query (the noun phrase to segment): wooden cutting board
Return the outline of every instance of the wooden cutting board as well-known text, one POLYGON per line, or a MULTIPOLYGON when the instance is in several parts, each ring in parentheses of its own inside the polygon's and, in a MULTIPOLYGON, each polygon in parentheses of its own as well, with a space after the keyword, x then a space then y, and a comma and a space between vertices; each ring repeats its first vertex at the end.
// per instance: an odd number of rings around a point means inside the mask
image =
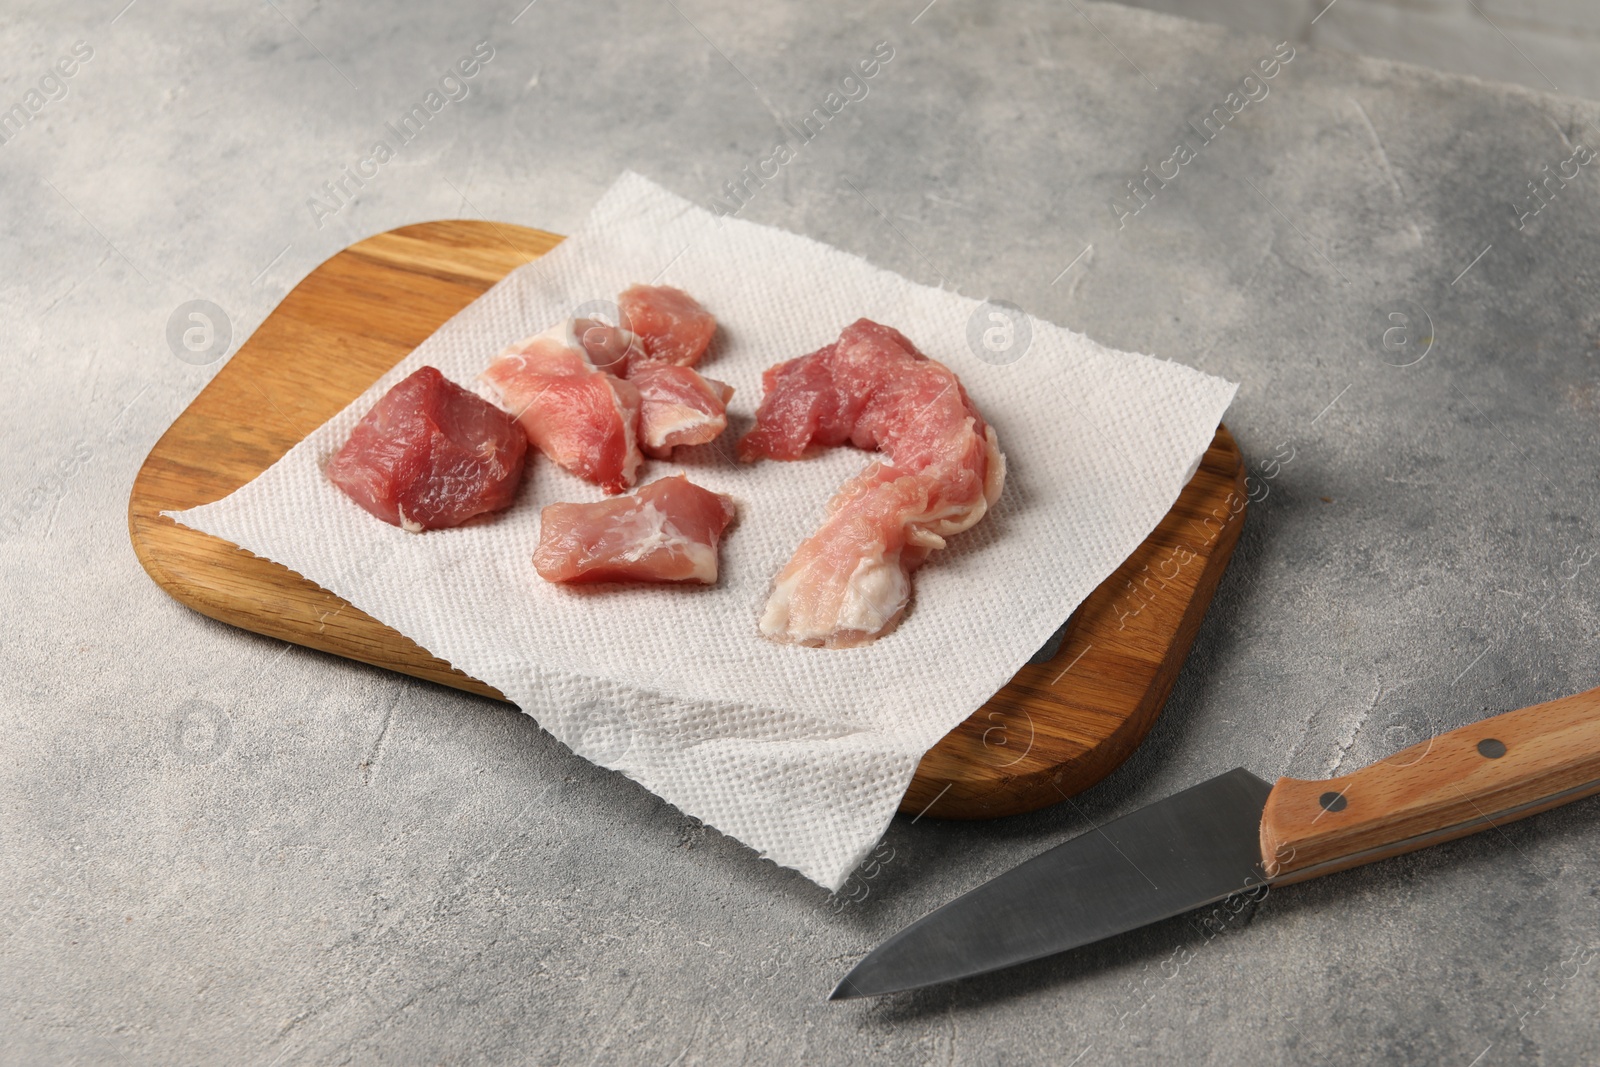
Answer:
MULTIPOLYGON (((270 636, 498 699, 497 690, 451 667, 401 634, 284 567, 159 515, 219 499, 249 481, 357 396, 453 315, 511 270, 555 247, 560 236, 506 224, 447 220, 406 227, 363 240, 326 261, 294 288, 154 446, 134 482, 129 505, 130 534, 138 559, 157 583, 179 601, 210 617, 270 636)), ((1145 736, 1163 705, 1242 529, 1245 503, 1243 459, 1226 428, 1220 426, 1197 474, 1148 540, 1073 613, 1057 652, 1046 662, 1029 664, 983 707, 926 754, 901 805, 903 813, 948 818, 987 818, 1035 810, 1089 787, 1124 760, 1145 736)))

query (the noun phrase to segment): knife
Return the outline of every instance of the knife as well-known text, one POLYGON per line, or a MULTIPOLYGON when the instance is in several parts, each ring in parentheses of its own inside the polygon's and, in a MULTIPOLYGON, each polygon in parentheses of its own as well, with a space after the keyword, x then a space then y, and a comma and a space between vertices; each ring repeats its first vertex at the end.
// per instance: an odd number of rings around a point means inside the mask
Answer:
POLYGON ((1585 692, 1513 711, 1426 740, 1349 775, 1318 781, 1281 778, 1272 786, 1241 767, 1081 834, 970 891, 900 931, 863 958, 830 995, 833 1000, 893 993, 980 974, 1056 954, 1217 902, 1252 888, 1287 885, 1489 829, 1600 792, 1600 687, 1585 692))

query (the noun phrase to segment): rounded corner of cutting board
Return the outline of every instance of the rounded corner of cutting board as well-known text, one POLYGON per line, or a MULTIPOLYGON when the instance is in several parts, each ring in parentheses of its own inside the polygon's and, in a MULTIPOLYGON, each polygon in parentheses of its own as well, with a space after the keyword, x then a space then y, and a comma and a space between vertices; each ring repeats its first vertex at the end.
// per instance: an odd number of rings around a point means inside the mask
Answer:
MULTIPOLYGON (((472 219, 412 224, 365 238, 329 258, 299 281, 155 444, 130 487, 129 532, 136 557, 157 585, 182 604, 231 625, 497 699, 505 697, 288 568, 160 515, 217 500, 245 484, 361 393, 453 315, 512 270, 556 247, 561 235, 472 219)), ((998 694, 925 754, 899 810, 936 818, 983 819, 1034 811, 1089 787, 1121 763, 1142 741, 1162 707, 1242 528, 1245 500, 1243 458, 1225 425, 1220 425, 1198 471, 1148 540, 1074 612, 1057 655, 1048 663, 1027 665, 998 694)))
POLYGON ((949 819, 988 819, 1029 812, 1057 803, 1094 785, 1122 763, 1138 747, 1159 716, 1243 528, 1247 504, 1244 460, 1226 424, 1219 426, 1197 472, 1147 540, 1074 611, 1056 654, 1046 663, 1025 665, 1011 683, 925 754, 899 809, 902 814, 949 819))

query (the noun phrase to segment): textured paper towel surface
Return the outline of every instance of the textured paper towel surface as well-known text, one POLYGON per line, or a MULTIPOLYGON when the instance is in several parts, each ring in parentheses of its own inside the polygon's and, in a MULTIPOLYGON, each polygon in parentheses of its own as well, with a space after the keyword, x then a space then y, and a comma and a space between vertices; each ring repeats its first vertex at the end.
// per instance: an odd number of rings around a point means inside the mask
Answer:
POLYGON ((977 358, 968 325, 999 326, 977 300, 916 284, 807 238, 707 212, 630 173, 616 181, 578 232, 544 257, 516 271, 448 322, 356 401, 235 494, 173 517, 292 568, 502 692, 576 753, 630 777, 675 805, 828 888, 838 888, 884 832, 923 753, 1003 686, 1073 610, 1155 527, 1196 467, 1236 386, 1175 363, 1109 350, 1076 333, 1033 319, 1027 351, 1005 365, 977 358), (466 387, 501 348, 641 281, 683 287, 717 315, 721 328, 701 371, 736 388, 725 438, 642 466, 640 483, 675 472, 736 499, 740 516, 722 546, 723 576, 716 587, 556 587, 540 580, 530 564, 543 505, 603 495, 530 450, 529 474, 517 504, 491 522, 413 536, 370 517, 328 483, 321 468, 373 402, 402 377, 427 364, 466 387), (897 327, 927 354, 953 368, 996 433, 1010 465, 1003 496, 987 517, 916 573, 912 608, 894 633, 862 649, 830 650, 775 645, 759 637, 755 624, 773 576, 819 519, 828 497, 869 458, 845 447, 802 462, 739 464, 730 455, 761 398, 760 373, 771 364, 821 348, 859 316, 897 327))

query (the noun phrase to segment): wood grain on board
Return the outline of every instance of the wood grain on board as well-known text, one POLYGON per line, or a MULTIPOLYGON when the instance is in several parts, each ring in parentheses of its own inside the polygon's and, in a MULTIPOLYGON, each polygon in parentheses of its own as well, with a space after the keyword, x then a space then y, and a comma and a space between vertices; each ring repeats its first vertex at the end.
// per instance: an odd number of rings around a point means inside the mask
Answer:
MULTIPOLYGON (((391 628, 288 569, 159 515, 219 499, 249 481, 356 397, 453 315, 510 271, 556 246, 560 236, 512 225, 460 220, 415 225, 373 236, 331 257, 297 285, 158 441, 136 477, 129 504, 130 534, 138 558, 157 583, 179 601, 215 619, 273 637, 501 700, 498 690, 455 669, 391 628)), ((1242 528, 1245 503, 1243 461, 1227 429, 1220 427, 1196 475, 1154 533, 1073 615, 1058 654, 1048 663, 1027 666, 995 697, 924 756, 901 810, 934 818, 987 818, 1037 809, 1087 788, 1126 758, 1149 730, 1164 703, 1242 528)))

